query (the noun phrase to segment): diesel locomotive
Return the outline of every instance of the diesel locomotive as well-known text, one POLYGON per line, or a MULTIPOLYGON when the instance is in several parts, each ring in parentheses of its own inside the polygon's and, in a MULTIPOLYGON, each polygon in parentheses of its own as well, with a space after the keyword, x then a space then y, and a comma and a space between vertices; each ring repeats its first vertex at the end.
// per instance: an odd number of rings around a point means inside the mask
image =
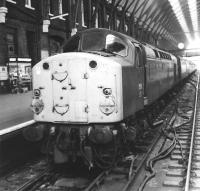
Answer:
POLYGON ((63 53, 49 57, 36 64, 33 68, 33 92, 32 109, 34 113, 34 120, 39 123, 36 128, 37 132, 35 138, 36 141, 46 140, 49 152, 53 157, 55 163, 62 163, 82 157, 90 167, 95 165, 104 166, 110 166, 119 154, 119 150, 123 150, 127 143, 136 141, 139 126, 134 124, 133 120, 137 120, 136 114, 144 110, 176 85, 195 71, 195 65, 191 62, 177 57, 169 53, 147 44, 138 41, 124 34, 106 29, 89 29, 76 33, 64 46, 63 53))

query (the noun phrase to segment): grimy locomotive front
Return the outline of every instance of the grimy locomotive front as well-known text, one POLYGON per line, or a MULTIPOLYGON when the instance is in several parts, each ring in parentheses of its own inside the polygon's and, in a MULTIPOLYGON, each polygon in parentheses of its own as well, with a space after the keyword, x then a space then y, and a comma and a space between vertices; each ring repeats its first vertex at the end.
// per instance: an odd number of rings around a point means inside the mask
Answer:
POLYGON ((70 161, 75 161, 79 158, 83 158, 86 163, 90 166, 110 167, 119 155, 126 151, 128 143, 133 145, 140 131, 140 126, 136 125, 135 120, 137 121, 136 114, 154 102, 171 88, 189 75, 194 71, 194 65, 186 60, 182 61, 171 54, 165 52, 147 44, 143 44, 128 36, 117 32, 106 29, 89 29, 78 33, 69 40, 64 47, 64 53, 52 56, 45 59, 36 64, 33 68, 33 92, 32 109, 34 113, 34 119, 37 123, 33 137, 31 137, 30 132, 24 135, 29 139, 37 141, 45 140, 48 146, 48 150, 54 160, 54 162, 58 164, 70 161), (183 62, 184 67, 180 68, 183 62))

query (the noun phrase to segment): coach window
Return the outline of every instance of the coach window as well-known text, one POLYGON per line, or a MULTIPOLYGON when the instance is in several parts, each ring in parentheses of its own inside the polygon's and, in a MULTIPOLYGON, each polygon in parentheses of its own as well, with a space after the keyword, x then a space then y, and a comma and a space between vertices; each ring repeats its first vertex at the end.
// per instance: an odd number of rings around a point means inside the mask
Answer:
POLYGON ((70 39, 63 48, 64 52, 77 52, 79 48, 80 37, 77 35, 76 35, 70 39))
POLYGON ((110 34, 106 36, 106 44, 105 48, 110 51, 121 56, 127 56, 127 45, 125 45, 121 39, 111 34, 110 34))
POLYGON ((154 49, 153 50, 157 58, 159 58, 158 52, 154 49))

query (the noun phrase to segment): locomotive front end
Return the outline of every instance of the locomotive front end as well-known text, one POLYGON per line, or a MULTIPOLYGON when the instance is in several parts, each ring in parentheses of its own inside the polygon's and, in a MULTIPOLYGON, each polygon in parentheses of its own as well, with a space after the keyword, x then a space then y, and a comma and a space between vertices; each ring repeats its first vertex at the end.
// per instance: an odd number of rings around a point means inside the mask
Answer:
POLYGON ((121 87, 121 68, 119 64, 103 57, 86 53, 64 53, 59 55, 48 58, 37 64, 33 69, 33 95, 32 108, 34 112, 34 118, 36 121, 57 123, 76 124, 83 123, 81 124, 98 123, 111 123, 119 121, 122 119, 122 110, 118 110, 122 103, 120 99, 122 98, 121 87))
POLYGON ((123 152, 123 143, 128 142, 124 139, 127 134, 132 140, 135 136, 135 131, 130 131, 124 123, 123 88, 122 78, 123 68, 130 65, 126 58, 130 50, 127 45, 126 38, 115 33, 109 30, 99 29, 92 29, 83 31, 73 36, 64 47, 64 53, 50 57, 36 64, 33 69, 33 92, 32 109, 34 113, 34 118, 40 125, 35 128, 35 132, 31 131, 25 133, 28 139, 44 140, 47 144, 46 148, 48 153, 53 154, 55 163, 63 163, 69 161, 76 161, 80 156, 90 166, 97 165, 104 168, 109 168, 119 155, 119 150, 123 152), (32 134, 37 136, 32 138, 32 134))
MULTIPOLYGON (((91 157, 95 145, 105 147, 109 147, 110 144, 113 150, 113 142, 118 132, 115 124, 123 119, 122 98, 121 65, 109 58, 103 57, 99 55, 86 53, 65 53, 45 59, 33 67, 33 92, 32 109, 34 113, 34 120, 43 124, 39 127, 43 129, 43 135, 47 134, 53 137, 54 141, 52 143, 54 151, 54 161, 57 163, 62 163, 68 161, 71 156, 83 156, 91 167, 94 159, 94 156, 91 157)), ((41 130, 42 129, 36 131, 40 133, 39 137, 41 137, 41 130)))

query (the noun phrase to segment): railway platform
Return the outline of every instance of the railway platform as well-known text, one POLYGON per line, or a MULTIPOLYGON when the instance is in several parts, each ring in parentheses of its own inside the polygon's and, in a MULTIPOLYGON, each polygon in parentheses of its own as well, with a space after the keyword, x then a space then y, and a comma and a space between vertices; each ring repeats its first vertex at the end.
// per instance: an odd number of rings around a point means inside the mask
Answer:
POLYGON ((30 91, 26 93, 16 94, 1 94, 0 97, 0 131, 9 127, 17 125, 33 119, 32 113, 30 109, 32 91, 30 91))

